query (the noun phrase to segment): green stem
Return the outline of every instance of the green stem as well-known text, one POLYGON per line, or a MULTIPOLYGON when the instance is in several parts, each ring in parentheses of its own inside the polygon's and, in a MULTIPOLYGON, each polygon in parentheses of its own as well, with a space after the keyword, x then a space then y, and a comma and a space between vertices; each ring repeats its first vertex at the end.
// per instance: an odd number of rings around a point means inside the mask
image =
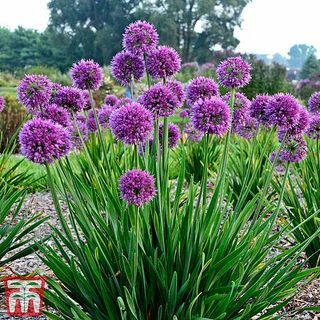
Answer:
POLYGON ((206 210, 207 194, 207 190, 208 172, 208 151, 209 139, 209 135, 207 132, 204 138, 204 158, 203 177, 202 185, 203 191, 203 197, 202 206, 204 211, 206 210))
POLYGON ((139 168, 139 163, 138 159, 139 159, 138 151, 138 147, 135 143, 134 148, 134 164, 135 168, 139 168))
POLYGON ((131 99, 134 100, 134 77, 133 75, 131 76, 130 89, 131 99))
POLYGON ((137 278, 138 268, 139 250, 139 209, 140 208, 136 207, 135 214, 135 246, 134 265, 134 285, 136 288, 137 278))
POLYGON ((151 86, 151 82, 150 75, 147 68, 147 57, 145 53, 144 56, 144 61, 147 78, 147 80, 148 88, 152 87, 151 86))

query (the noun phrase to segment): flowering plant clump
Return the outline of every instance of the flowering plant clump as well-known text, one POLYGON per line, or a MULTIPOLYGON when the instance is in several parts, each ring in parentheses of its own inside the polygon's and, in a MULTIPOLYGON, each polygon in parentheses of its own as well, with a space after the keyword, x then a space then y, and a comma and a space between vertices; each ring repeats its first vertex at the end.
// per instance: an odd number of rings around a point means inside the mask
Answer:
POLYGON ((63 87, 63 88, 59 90, 56 94, 55 101, 55 103, 61 107, 66 109, 71 113, 76 113, 82 111, 83 108, 86 102, 84 99, 83 95, 83 91, 79 89, 71 87, 63 87))
POLYGON ((5 101, 4 97, 0 96, 0 112, 2 112, 5 106, 5 101))
POLYGON ((70 127, 71 123, 70 122, 70 116, 67 110, 58 106, 54 104, 49 104, 43 108, 42 112, 39 112, 37 116, 40 118, 50 120, 61 125, 62 126, 66 128, 70 127))

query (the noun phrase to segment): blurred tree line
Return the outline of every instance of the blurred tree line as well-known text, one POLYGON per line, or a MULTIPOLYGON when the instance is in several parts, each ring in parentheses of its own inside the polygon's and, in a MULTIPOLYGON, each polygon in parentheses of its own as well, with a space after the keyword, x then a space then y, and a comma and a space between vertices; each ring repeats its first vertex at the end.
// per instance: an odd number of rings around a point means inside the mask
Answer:
POLYGON ((19 68, 41 65, 58 68, 62 71, 67 70, 73 62, 83 58, 91 58, 103 65, 108 65, 113 55, 122 48, 121 40, 123 31, 128 24, 138 19, 146 20, 152 23, 157 27, 160 37, 160 43, 172 46, 178 50, 184 62, 196 60, 201 63, 212 59, 212 50, 218 46, 223 49, 234 49, 239 42, 234 36, 234 29, 241 24, 241 12, 250 0, 92 0, 50 0, 48 6, 50 13, 50 22, 45 32, 41 33, 19 27, 13 32, 5 28, 0 28, 0 71, 13 71, 19 68))

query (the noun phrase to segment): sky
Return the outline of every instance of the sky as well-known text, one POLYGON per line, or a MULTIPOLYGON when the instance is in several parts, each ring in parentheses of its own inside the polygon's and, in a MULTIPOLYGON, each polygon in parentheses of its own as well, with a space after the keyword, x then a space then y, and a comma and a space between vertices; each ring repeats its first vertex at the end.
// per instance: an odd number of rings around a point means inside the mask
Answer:
MULTIPOLYGON (((242 15, 242 27, 235 30, 235 36, 240 40, 240 44, 236 50, 243 52, 266 54, 272 54, 277 52, 286 55, 292 45, 299 43, 314 45, 320 55, 320 25, 319 20, 320 4, 320 0, 252 0, 245 8, 242 15)), ((48 0, 0 0, 0 26, 4 26, 13 30, 19 25, 28 28, 36 29, 42 31, 46 28, 49 18, 49 13, 47 7, 48 0)))

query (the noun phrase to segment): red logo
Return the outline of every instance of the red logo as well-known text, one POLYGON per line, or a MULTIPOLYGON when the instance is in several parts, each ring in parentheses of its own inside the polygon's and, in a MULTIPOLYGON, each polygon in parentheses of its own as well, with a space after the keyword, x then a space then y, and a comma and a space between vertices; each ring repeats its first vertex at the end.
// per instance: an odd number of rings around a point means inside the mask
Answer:
POLYGON ((44 290, 45 288, 45 278, 40 276, 30 277, 22 277, 14 276, 12 277, 6 277, 4 281, 6 297, 6 308, 8 316, 37 316, 41 315, 42 311, 44 290))

